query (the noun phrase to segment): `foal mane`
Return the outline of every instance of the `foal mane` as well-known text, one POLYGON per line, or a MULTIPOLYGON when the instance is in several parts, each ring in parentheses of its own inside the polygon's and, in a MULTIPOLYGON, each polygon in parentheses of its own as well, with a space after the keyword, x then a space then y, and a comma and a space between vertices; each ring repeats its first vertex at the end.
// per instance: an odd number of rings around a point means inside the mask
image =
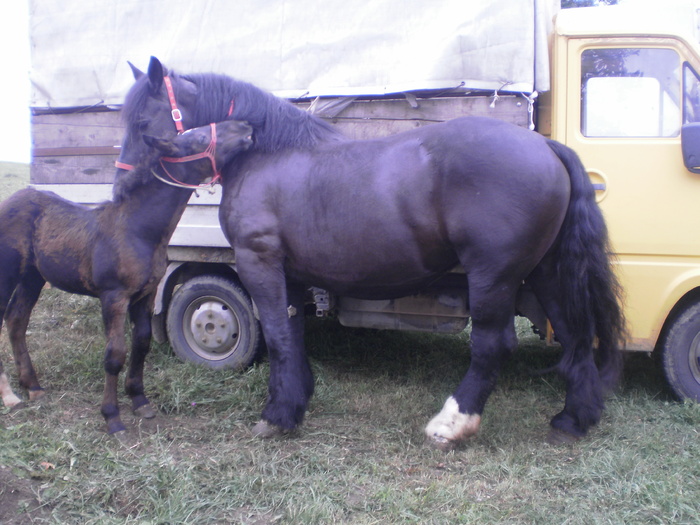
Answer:
POLYGON ((133 169, 129 171, 120 170, 118 175, 115 179, 113 185, 113 202, 118 203, 125 201, 137 188, 145 185, 155 179, 151 173, 151 169, 159 169, 158 162, 162 154, 157 151, 151 151, 149 154, 145 155, 133 169))

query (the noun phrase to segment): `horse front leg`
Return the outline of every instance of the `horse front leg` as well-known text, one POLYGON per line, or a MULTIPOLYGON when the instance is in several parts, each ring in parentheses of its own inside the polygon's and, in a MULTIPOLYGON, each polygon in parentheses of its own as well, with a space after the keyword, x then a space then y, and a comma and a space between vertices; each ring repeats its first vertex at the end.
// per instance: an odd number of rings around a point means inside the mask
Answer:
POLYGON ((243 283, 253 299, 259 311, 261 325, 269 354, 270 372, 267 403, 262 413, 262 420, 253 428, 253 434, 258 437, 271 437, 292 430, 302 423, 308 404, 314 389, 312 372, 305 354, 304 341, 304 285, 287 281, 281 269, 272 268, 256 258, 251 262, 245 252, 237 253, 238 270, 243 283))
MULTIPOLYGON (((43 287, 46 282, 36 270, 31 268, 22 278, 15 290, 6 311, 6 321, 8 333, 19 378, 19 385, 28 391, 30 401, 34 401, 43 396, 44 391, 39 382, 29 354, 26 339, 26 333, 32 311, 37 302, 43 287)), ((19 400, 11 391, 7 392, 8 384, 2 387, 3 392, 3 401, 6 406, 15 406, 19 400)))
POLYGON ((100 297, 102 308, 102 314, 106 337, 107 341, 104 360, 105 376, 105 385, 101 411, 106 423, 108 433, 112 434, 126 430, 120 418, 117 394, 118 376, 125 363, 126 357, 126 344, 124 326, 129 300, 122 291, 113 291, 104 294, 100 297))
POLYGON ((450 450, 478 432, 486 403, 496 384, 497 378, 503 363, 517 347, 517 338, 514 327, 514 312, 515 290, 496 295, 502 297, 479 297, 475 290, 470 287, 470 306, 472 318, 472 326, 471 339, 472 343, 470 367, 454 394, 448 398, 441 411, 430 421, 425 430, 430 442, 442 450, 450 450))
POLYGON ((134 414, 143 418, 150 419, 156 417, 156 411, 150 403, 145 394, 143 379, 144 366, 146 357, 150 349, 152 335, 151 318, 153 307, 154 295, 152 294, 129 305, 129 314, 132 325, 132 344, 129 369, 125 384, 126 393, 130 397, 134 414))

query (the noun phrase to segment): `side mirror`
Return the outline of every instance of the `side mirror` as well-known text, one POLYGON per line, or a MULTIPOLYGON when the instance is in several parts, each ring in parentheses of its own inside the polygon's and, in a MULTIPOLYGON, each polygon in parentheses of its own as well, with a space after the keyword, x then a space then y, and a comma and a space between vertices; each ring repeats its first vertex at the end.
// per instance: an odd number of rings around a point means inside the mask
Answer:
POLYGON ((700 122, 686 124, 682 127, 681 134, 682 153, 685 166, 691 173, 700 173, 700 122))

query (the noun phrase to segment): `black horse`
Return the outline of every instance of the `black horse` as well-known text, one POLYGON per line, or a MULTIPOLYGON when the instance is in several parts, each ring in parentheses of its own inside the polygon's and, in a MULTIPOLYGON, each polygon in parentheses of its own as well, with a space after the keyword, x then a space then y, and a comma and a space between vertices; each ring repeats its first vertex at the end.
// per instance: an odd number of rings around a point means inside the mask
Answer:
POLYGON ((459 264, 464 270, 472 327, 472 357, 468 373, 438 415, 429 422, 425 432, 436 444, 450 447, 478 431, 481 416, 501 366, 517 344, 513 321, 519 288, 529 286, 551 321, 564 352, 557 369, 567 381, 566 407, 551 422, 556 434, 570 440, 584 435, 602 416, 604 390, 617 380, 624 333, 619 287, 611 267, 606 225, 594 197, 594 190, 580 161, 573 150, 533 132, 497 120, 482 118, 462 118, 375 140, 355 141, 346 139, 325 122, 245 82, 214 74, 172 75, 153 57, 146 75, 135 70, 136 81, 123 107, 129 125, 121 159, 126 161, 144 154, 139 135, 145 132, 142 123, 174 129, 171 112, 181 116, 185 128, 224 118, 246 119, 253 126, 256 145, 224 167, 220 223, 235 252, 238 275, 256 303, 270 355, 269 398, 254 433, 264 437, 292 429, 302 422, 314 384, 303 346, 303 296, 306 285, 318 286, 340 295, 372 299, 393 298, 417 292, 459 264))
MULTIPOLYGON (((208 177, 213 177, 221 166, 252 144, 250 125, 236 120, 195 129, 167 141, 144 136, 144 143, 157 151, 146 155, 131 171, 121 170, 113 189, 113 200, 91 209, 63 199, 55 194, 30 188, 21 190, 0 204, 0 321, 5 317, 21 386, 28 390, 30 400, 35 400, 43 393, 27 350, 26 332, 31 312, 46 281, 67 292, 99 297, 107 340, 104 363, 106 379, 102 410, 110 433, 124 430, 117 403, 117 378, 126 360, 125 319, 128 311, 133 326, 130 366, 125 386, 135 412, 142 417, 154 417, 155 413, 144 393, 143 364, 151 342, 150 322, 156 288, 166 269, 167 244, 194 188, 208 177)), ((11 408, 22 402, 12 391, 0 362, 0 392, 4 405, 11 408)))

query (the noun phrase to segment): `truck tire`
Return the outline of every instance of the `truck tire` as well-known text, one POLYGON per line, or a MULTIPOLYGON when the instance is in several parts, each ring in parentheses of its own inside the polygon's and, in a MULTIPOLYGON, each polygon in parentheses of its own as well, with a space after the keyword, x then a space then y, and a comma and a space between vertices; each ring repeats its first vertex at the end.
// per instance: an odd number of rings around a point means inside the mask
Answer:
POLYGON ((193 278, 175 290, 168 310, 166 323, 168 338, 176 355, 185 361, 201 364, 216 369, 224 368, 243 369, 251 365, 261 344, 261 333, 259 323, 255 317, 252 302, 246 291, 233 281, 219 276, 204 275, 193 278))
POLYGON ((687 309, 673 321, 664 339, 662 348, 663 366, 667 380, 674 393, 681 399, 688 399, 700 402, 700 303, 696 303, 687 309))

